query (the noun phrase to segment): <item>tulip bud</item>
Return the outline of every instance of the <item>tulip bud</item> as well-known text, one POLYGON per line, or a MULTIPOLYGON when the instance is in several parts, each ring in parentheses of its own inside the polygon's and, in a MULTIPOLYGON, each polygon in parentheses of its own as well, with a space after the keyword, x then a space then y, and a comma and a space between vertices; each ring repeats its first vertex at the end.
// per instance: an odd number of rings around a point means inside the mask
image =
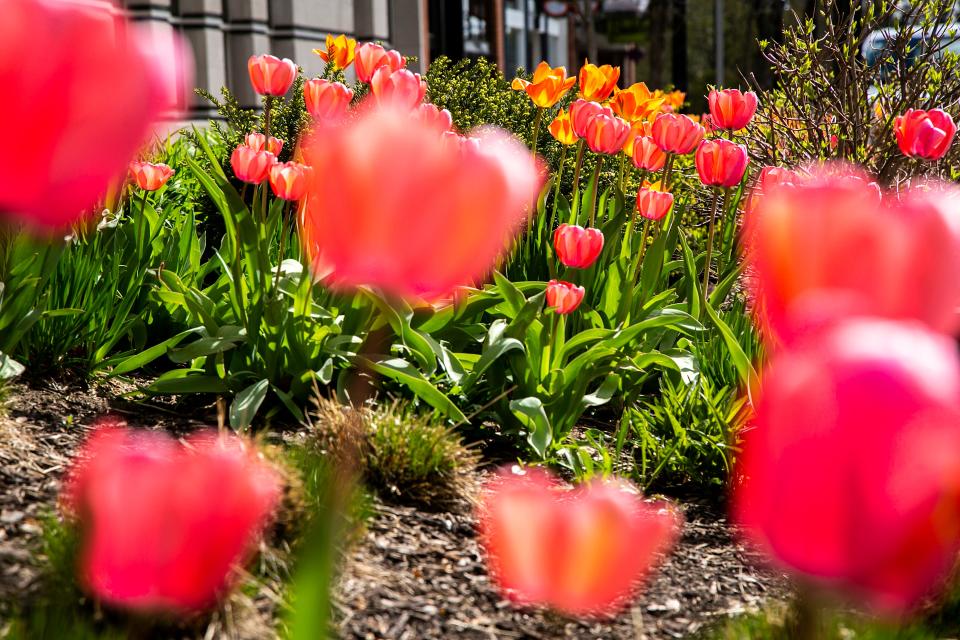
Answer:
POLYGON ((277 163, 269 168, 269 180, 272 191, 279 198, 290 201, 296 201, 302 199, 306 194, 308 188, 312 170, 309 166, 295 162, 277 163))
POLYGON ((145 162, 136 161, 130 163, 129 167, 136 183, 139 188, 145 191, 154 191, 159 189, 173 176, 175 172, 172 168, 165 164, 156 164, 145 162))
POLYGON ((260 184, 268 177, 269 169, 277 162, 276 155, 266 151, 257 151, 245 145, 239 145, 233 152, 231 156, 231 166, 236 177, 243 182, 253 184, 260 184))
POLYGON ((665 163, 666 155, 656 144, 652 137, 648 136, 640 136, 635 139, 633 148, 632 161, 635 167, 650 172, 654 172, 662 169, 665 163))
POLYGON ((546 302, 548 307, 554 309, 557 314, 563 315, 568 314, 575 310, 580 304, 585 294, 585 289, 570 282, 557 280, 554 279, 549 282, 546 288, 546 302))
POLYGON ((253 88, 258 94, 266 96, 283 96, 288 92, 297 76, 298 68, 292 60, 285 58, 281 60, 274 56, 265 54, 257 56, 251 56, 248 60, 248 70, 253 88))
POLYGON ((370 83, 371 97, 378 106, 388 106, 411 110, 422 101, 426 93, 426 84, 419 74, 413 73, 406 69, 392 71, 389 67, 381 66, 373 75, 370 83))
POLYGON ((702 140, 705 134, 704 128, 687 116, 680 114, 666 113, 658 116, 653 125, 651 134, 658 147, 665 152, 681 155, 687 154, 695 150, 702 140))
POLYGON ((636 205, 636 209, 640 216, 653 221, 658 221, 665 217, 672 207, 674 202, 674 198, 673 193, 642 187, 638 191, 636 205))
POLYGON ((577 137, 583 139, 587 137, 587 129, 592 119, 598 115, 603 114, 613 117, 614 115, 612 110, 597 103, 581 99, 573 102, 570 107, 569 112, 573 130, 577 137))
POLYGON ((940 109, 932 109, 928 111, 910 109, 903 115, 896 118, 894 122, 894 130, 898 144, 902 152, 909 157, 915 157, 927 160, 938 160, 946 154, 955 136, 957 128, 949 114, 940 109))
POLYGON ((592 152, 612 155, 618 153, 622 148, 630 133, 630 125, 623 120, 614 116, 602 113, 593 117, 587 128, 585 139, 592 152))

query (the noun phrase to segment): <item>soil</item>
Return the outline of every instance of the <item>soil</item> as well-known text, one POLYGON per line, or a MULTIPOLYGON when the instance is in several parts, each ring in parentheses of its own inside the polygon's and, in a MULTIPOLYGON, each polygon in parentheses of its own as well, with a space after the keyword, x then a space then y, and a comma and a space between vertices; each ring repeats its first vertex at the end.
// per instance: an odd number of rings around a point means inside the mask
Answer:
MULTIPOLYGON (((555 638, 660 639, 694 637, 724 617, 740 614, 786 598, 787 588, 783 577, 758 568, 752 555, 738 543, 715 500, 690 498, 679 501, 686 520, 681 540, 630 609, 613 618, 588 621, 566 619, 546 610, 515 608, 502 599, 487 575, 470 508, 464 505, 448 512, 431 512, 375 501, 362 538, 347 554, 334 602, 342 638, 432 639, 437 638, 555 638)), ((136 426, 166 430, 178 435, 215 423, 214 407, 170 401, 133 402, 120 396, 136 387, 115 383, 87 387, 46 381, 31 385, 17 384, 9 388, 6 413, 0 417, 0 638, 4 635, 3 619, 32 598, 41 583, 43 560, 40 554, 43 519, 54 512, 61 479, 70 457, 99 418, 113 414, 136 426)), ((280 580, 249 578, 244 589, 240 589, 208 619, 177 630, 176 637, 259 639, 275 637, 275 618, 282 588, 280 580)))

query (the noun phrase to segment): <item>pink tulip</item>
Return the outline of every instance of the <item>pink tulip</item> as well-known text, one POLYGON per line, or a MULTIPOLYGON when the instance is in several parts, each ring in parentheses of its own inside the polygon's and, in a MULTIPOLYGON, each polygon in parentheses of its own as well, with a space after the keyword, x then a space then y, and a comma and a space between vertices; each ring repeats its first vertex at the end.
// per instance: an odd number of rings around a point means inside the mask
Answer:
POLYGON ((270 166, 268 175, 271 188, 275 195, 283 200, 294 201, 301 200, 307 193, 313 172, 309 166, 295 162, 287 162, 285 163, 276 163, 270 166))
POLYGON ((547 285, 545 291, 545 295, 547 307, 554 309, 556 314, 565 315, 570 313, 577 309, 581 303, 585 294, 585 288, 569 282, 553 279, 547 285))
POLYGON ((630 134, 630 124, 618 117, 605 114, 598 114, 592 118, 587 128, 585 141, 592 152, 612 155, 619 153, 630 134))
POLYGON ((410 116, 406 109, 367 109, 352 123, 318 132, 304 144, 304 157, 316 173, 302 222, 306 250, 313 257, 315 273, 333 272, 328 279, 330 286, 349 287, 371 285, 398 296, 436 299, 450 293, 457 287, 471 284, 488 274, 527 214, 529 205, 540 191, 541 175, 530 153, 514 139, 492 128, 482 129, 468 140, 410 116))
POLYGON ((248 70, 253 88, 260 95, 277 97, 286 95, 296 78, 298 70, 296 64, 288 58, 281 59, 271 55, 251 56, 248 60, 248 70))
POLYGON ((325 122, 340 122, 346 115, 354 92, 342 83, 319 79, 313 79, 304 83, 303 92, 306 109, 311 116, 325 122))
POLYGON ((899 200, 891 196, 881 200, 876 185, 835 167, 816 171, 799 185, 775 187, 757 201, 756 211, 747 220, 745 237, 748 259, 756 275, 750 284, 761 306, 764 329, 786 343, 810 329, 852 314, 919 320, 935 330, 951 333, 960 328, 956 311, 960 301, 960 236, 960 196, 953 187, 938 185, 904 192, 899 200))
POLYGON ((744 433, 738 471, 743 480, 735 491, 734 514, 748 540, 783 567, 824 588, 840 591, 884 614, 902 615, 940 587, 960 553, 960 365, 954 340, 913 323, 854 318, 803 340, 776 356, 766 370, 753 424, 744 433))
POLYGON ((657 221, 663 219, 673 206, 674 201, 674 197, 672 193, 646 188, 640 188, 637 195, 636 208, 637 212, 643 217, 653 221, 657 221))
POLYGON ((657 117, 652 127, 651 134, 658 147, 665 152, 681 155, 687 154, 695 150, 703 139, 705 132, 704 128, 689 117, 685 115, 669 113, 662 113, 657 117))
POLYGON ((413 73, 406 69, 393 70, 387 66, 381 66, 374 73, 370 81, 370 94, 376 105, 409 110, 414 109, 423 99, 426 93, 426 84, 418 74, 413 73))
POLYGON ((414 116, 418 118, 423 122, 441 132, 447 132, 451 130, 453 126, 452 114, 446 109, 441 109, 432 104, 425 103, 420 105, 414 111, 414 116))
POLYGON ((896 118, 894 122, 894 130, 899 147, 904 154, 910 157, 917 157, 928 160, 937 160, 943 157, 949 149, 956 134, 957 128, 951 116, 941 109, 932 109, 928 111, 910 109, 903 115, 896 118))
POLYGON ((749 193, 744 209, 747 216, 751 216, 755 214, 759 201, 765 193, 782 186, 792 186, 796 183, 801 181, 799 174, 795 171, 787 168, 774 166, 766 166, 761 171, 749 193))
POLYGON ((283 141, 272 136, 266 141, 264 134, 258 133, 250 133, 245 136, 245 145, 256 151, 267 151, 278 157, 282 150, 284 143, 283 141))
POLYGON ((109 8, 79 6, 75 3, 37 0, 5 0, 0 21, 0 82, 5 96, 0 101, 0 120, 5 123, 9 152, 0 155, 0 216, 36 227, 63 227, 93 208, 112 182, 122 177, 161 114, 176 105, 179 92, 189 85, 190 54, 178 38, 157 36, 116 16, 109 8))
POLYGON ((491 575, 509 599, 520 604, 546 605, 569 615, 580 616, 612 613, 626 605, 658 560, 672 545, 678 533, 681 518, 667 504, 646 502, 630 484, 621 480, 590 482, 570 491, 546 473, 535 469, 527 469, 522 475, 503 472, 487 485, 478 514, 481 538, 488 557, 491 575))
POLYGON ((157 164, 146 162, 135 161, 130 163, 129 168, 130 172, 139 188, 145 191, 154 191, 159 189, 176 173, 171 167, 162 163, 157 164))
POLYGON ((649 172, 653 172, 661 170, 664 166, 666 158, 666 154, 657 146, 652 137, 646 136, 638 136, 634 142, 632 161, 636 168, 649 172))
POLYGON ((738 185, 742 179, 748 163, 748 157, 746 147, 721 138, 702 141, 695 155, 695 164, 701 181, 704 185, 728 188, 738 185))
POLYGON ((749 91, 744 93, 737 89, 726 89, 724 90, 711 90, 708 96, 708 102, 712 124, 717 128, 736 131, 745 128, 753 117, 757 109, 758 101, 756 93, 749 91))
POLYGON ((280 477, 248 442, 231 435, 203 432, 188 436, 185 446, 160 433, 108 426, 95 431, 79 454, 67 479, 63 502, 68 513, 78 520, 82 534, 79 562, 80 582, 91 595, 110 604, 146 612, 182 613, 209 607, 232 582, 235 565, 242 564, 254 550, 256 541, 281 498, 280 477))
POLYGON ((595 228, 584 228, 577 225, 571 225, 564 223, 557 227, 553 237, 555 251, 561 263, 568 267, 582 269, 587 268, 593 264, 601 253, 604 243, 604 237, 601 231, 595 228))
POLYGON ((381 67, 386 66, 393 72, 399 70, 405 66, 407 60, 396 51, 388 51, 379 44, 368 42, 356 47, 354 63, 357 78, 360 82, 369 83, 377 70, 381 67))
POLYGON ((245 145, 239 145, 233 152, 231 156, 231 166, 236 177, 242 182, 254 184, 261 184, 268 176, 269 170, 277 162, 276 155, 266 151, 257 151, 245 145))
POLYGON ((573 130, 577 137, 581 139, 586 138, 589 125, 596 116, 601 115, 606 115, 610 117, 615 117, 613 110, 608 107, 603 107, 599 103, 578 99, 571 104, 569 112, 573 130))

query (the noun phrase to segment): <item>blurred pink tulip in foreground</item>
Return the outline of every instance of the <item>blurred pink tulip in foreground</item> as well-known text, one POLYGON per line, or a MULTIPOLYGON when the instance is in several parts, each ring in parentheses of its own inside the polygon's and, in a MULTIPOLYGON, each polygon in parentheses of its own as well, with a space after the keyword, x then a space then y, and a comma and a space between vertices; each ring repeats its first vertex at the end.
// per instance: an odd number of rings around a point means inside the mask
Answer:
POLYGON ((839 591, 883 614, 894 615, 905 613, 941 586, 960 552, 960 369, 955 342, 916 323, 854 318, 795 343, 775 357, 764 373, 761 394, 752 427, 744 432, 739 472, 745 479, 735 491, 734 516, 746 529, 746 537, 780 565, 825 588, 839 591))
POLYGON ((82 534, 79 568, 81 584, 93 595, 110 604, 147 612, 184 612, 211 606, 228 585, 234 566, 246 559, 282 494, 279 476, 248 442, 234 436, 202 431, 187 438, 185 445, 159 433, 108 426, 96 430, 81 451, 69 475, 63 499, 67 512, 78 520, 82 534))
POLYGON ((57 227, 69 224, 94 205, 113 179, 120 178, 162 112, 176 104, 178 91, 189 84, 190 55, 172 33, 164 36, 133 26, 106 9, 54 0, 5 0, 0 25, 0 84, 5 92, 0 104, 0 121, 6 123, 7 147, 17 151, 0 155, 0 215, 36 226, 57 227))
POLYGON ((593 481, 570 491, 545 472, 530 468, 521 474, 503 472, 488 484, 479 511, 480 535, 487 553, 491 574, 509 599, 521 604, 545 605, 571 615, 592 615, 613 613, 624 605, 657 561, 657 555, 668 551, 679 533, 680 517, 667 503, 648 503, 625 481, 593 481))
MULTIPOLYGON (((326 282, 332 286, 375 285, 391 295, 435 299, 451 293, 458 286, 473 284, 492 270, 495 260, 506 250, 509 240, 522 223, 540 188, 541 179, 533 157, 518 141, 495 129, 482 129, 468 140, 439 129, 410 112, 368 108, 359 118, 341 127, 318 131, 303 147, 304 161, 314 168, 314 179, 301 221, 305 245, 318 276, 331 272, 326 282)), ((390 71, 382 66, 376 74, 390 71)))

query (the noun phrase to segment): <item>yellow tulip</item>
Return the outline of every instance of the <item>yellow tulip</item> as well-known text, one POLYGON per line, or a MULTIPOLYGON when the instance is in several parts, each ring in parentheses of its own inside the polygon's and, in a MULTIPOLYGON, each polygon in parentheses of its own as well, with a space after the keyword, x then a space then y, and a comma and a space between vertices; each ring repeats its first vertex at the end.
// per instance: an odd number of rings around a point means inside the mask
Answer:
POLYGON ((569 114, 561 109, 554 120, 549 125, 548 129, 552 136, 559 142, 564 145, 570 145, 575 144, 578 138, 573 131, 572 123, 569 114))
POLYGON ((320 49, 314 49, 312 52, 318 55, 328 64, 332 64, 339 69, 344 69, 350 65, 354 59, 357 40, 350 38, 343 34, 334 37, 333 35, 327 35, 326 42, 326 50, 320 49))
POLYGON ((527 94, 537 107, 544 108, 549 108, 555 105, 569 90, 575 82, 575 78, 568 78, 565 67, 552 68, 544 61, 539 64, 534 73, 532 81, 528 81, 518 78, 514 79, 511 86, 514 90, 523 91, 527 94))
POLYGON ((595 102, 602 102, 607 100, 616 87, 620 72, 620 68, 609 65, 597 66, 585 61, 579 73, 580 94, 583 99, 595 102))

